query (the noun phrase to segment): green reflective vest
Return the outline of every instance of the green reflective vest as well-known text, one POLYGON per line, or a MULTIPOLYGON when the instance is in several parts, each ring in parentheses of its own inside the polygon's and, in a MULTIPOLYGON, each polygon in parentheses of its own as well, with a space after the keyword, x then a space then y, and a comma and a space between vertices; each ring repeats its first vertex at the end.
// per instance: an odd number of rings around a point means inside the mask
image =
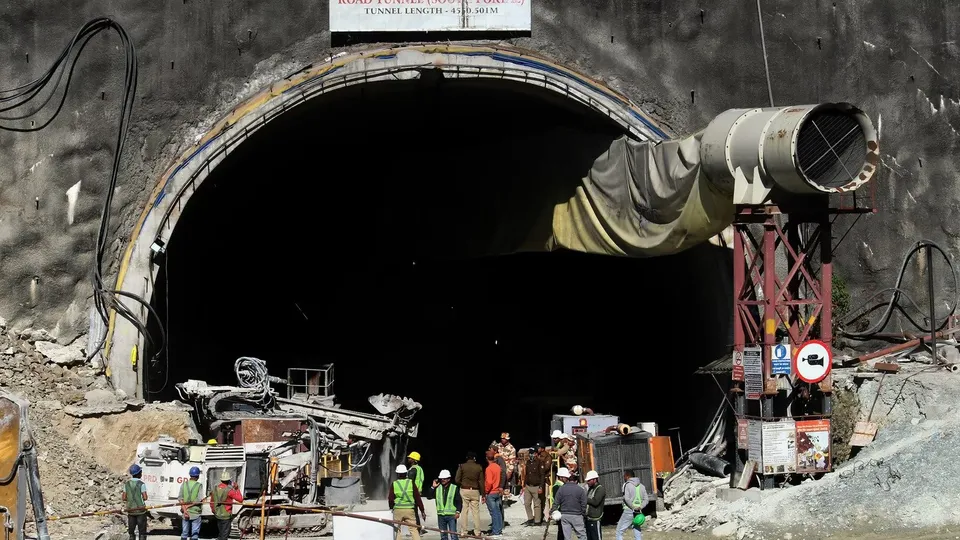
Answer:
MULTIPOLYGON (((638 513, 641 509, 640 507, 643 502, 641 488, 640 484, 635 487, 635 495, 633 501, 633 505, 638 513)), ((624 500, 623 509, 626 510, 635 511, 624 500)), ((627 485, 625 483, 624 487, 627 485)))
POLYGON ((192 520, 201 516, 202 509, 200 504, 201 500, 200 495, 201 489, 201 485, 198 481, 188 480, 181 485, 180 494, 180 501, 189 504, 188 509, 188 514, 192 520))
MULTIPOLYGON (((588 488, 587 496, 589 500, 600 486, 600 484, 595 484, 592 488, 588 488)), ((585 517, 585 519, 592 521, 598 521, 602 519, 604 514, 603 509, 604 511, 604 506, 601 506, 601 513, 599 517, 593 518, 585 517)))
POLYGON ((415 501, 413 489, 415 484, 409 479, 394 480, 393 487, 395 498, 394 505, 394 509, 415 509, 415 501))
POLYGON ((146 513, 142 490, 143 482, 139 479, 133 478, 128 480, 124 484, 124 492, 126 496, 126 508, 129 515, 142 515, 146 513))
POLYGON ((227 502, 229 493, 232 489, 229 487, 221 487, 217 486, 211 494, 214 502, 215 515, 217 519, 229 519, 231 516, 231 512, 227 510, 225 503, 227 502))
POLYGON ((458 487, 452 483, 447 486, 446 493, 444 493, 444 487, 442 484, 437 487, 436 496, 436 510, 438 516, 454 516, 457 512, 455 502, 455 498, 458 487))
POLYGON ((408 474, 408 478, 412 477, 413 480, 418 490, 422 492, 423 485, 424 479, 424 473, 422 469, 419 465, 414 465, 409 469, 408 474))

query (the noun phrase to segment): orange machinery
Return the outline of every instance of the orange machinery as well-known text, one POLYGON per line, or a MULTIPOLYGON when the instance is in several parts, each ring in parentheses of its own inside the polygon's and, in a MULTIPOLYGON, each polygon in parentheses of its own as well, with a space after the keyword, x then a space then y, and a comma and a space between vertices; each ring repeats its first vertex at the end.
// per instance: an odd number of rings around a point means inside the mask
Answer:
POLYGON ((607 505, 618 505, 622 502, 617 489, 610 490, 610 486, 621 486, 625 470, 632 470, 651 496, 651 501, 657 500, 659 493, 659 480, 674 472, 674 461, 670 437, 658 436, 621 424, 617 430, 600 433, 577 434, 577 452, 581 471, 596 470, 600 478, 600 483, 608 487, 607 505))
POLYGON ((44 511, 45 507, 41 490, 35 445, 29 429, 28 412, 29 402, 0 389, 0 540, 21 540, 25 539, 24 528, 27 512, 26 507, 28 491, 30 496, 39 540, 50 540, 44 511))

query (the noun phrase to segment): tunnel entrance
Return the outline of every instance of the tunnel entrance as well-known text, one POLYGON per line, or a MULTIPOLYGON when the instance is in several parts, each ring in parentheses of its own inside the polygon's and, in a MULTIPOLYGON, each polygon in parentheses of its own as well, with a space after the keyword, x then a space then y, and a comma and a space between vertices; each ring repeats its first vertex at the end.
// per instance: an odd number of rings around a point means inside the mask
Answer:
POLYGON ((658 421, 662 428, 680 427, 685 442, 698 439, 723 396, 711 379, 695 378, 692 371, 724 354, 731 342, 731 252, 707 244, 675 256, 639 260, 565 252, 512 254, 549 229, 552 206, 570 197, 592 164, 625 130, 602 114, 552 92, 510 81, 445 79, 428 70, 417 80, 369 83, 340 90, 292 109, 257 132, 215 168, 192 196, 170 238, 154 290, 153 303, 165 325, 169 344, 144 368, 143 391, 148 400, 177 399, 174 385, 189 378, 234 385, 233 361, 242 355, 263 358, 274 375, 285 376, 287 367, 315 367, 332 362, 336 365, 336 395, 344 407, 370 411, 366 396, 382 392, 408 396, 424 404, 419 438, 411 444, 423 454, 428 476, 458 464, 467 450, 480 451, 502 431, 511 431, 518 448, 547 437, 550 416, 578 403, 632 421, 658 421))

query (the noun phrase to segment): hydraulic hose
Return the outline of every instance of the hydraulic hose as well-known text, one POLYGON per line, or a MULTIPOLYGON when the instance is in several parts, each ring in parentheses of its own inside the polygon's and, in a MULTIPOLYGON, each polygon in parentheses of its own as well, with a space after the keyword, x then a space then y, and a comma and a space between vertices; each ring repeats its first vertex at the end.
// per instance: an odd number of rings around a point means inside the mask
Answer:
POLYGON ((955 314, 960 303, 960 283, 955 268, 945 250, 935 243, 929 240, 922 240, 907 253, 903 260, 895 286, 877 292, 852 312, 854 316, 849 318, 847 322, 853 322, 882 304, 877 304, 867 309, 876 297, 891 293, 890 299, 886 302, 886 309, 878 322, 870 328, 860 332, 842 331, 843 336, 856 339, 870 339, 886 327, 895 309, 899 310, 918 330, 929 333, 942 330, 948 323, 951 317, 955 314), (949 312, 939 324, 935 321, 929 321, 935 328, 927 327, 917 322, 902 307, 899 302, 901 298, 905 299, 917 312, 923 312, 918 305, 901 286, 910 260, 919 252, 928 246, 942 255, 948 266, 953 280, 955 295, 949 312))

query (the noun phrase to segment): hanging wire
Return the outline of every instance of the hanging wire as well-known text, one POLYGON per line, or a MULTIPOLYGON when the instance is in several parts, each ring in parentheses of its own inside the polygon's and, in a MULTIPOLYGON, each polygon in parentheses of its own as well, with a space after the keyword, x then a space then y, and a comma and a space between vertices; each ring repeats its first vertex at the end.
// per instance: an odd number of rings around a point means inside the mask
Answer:
POLYGON ((163 323, 150 303, 140 296, 108 287, 105 282, 103 266, 108 244, 112 203, 117 187, 121 160, 130 125, 138 77, 138 62, 136 49, 127 33, 120 24, 108 18, 97 18, 83 25, 49 68, 35 80, 16 87, 0 91, 0 113, 10 113, 0 115, 0 130, 19 133, 37 132, 49 126, 63 109, 77 62, 82 52, 93 37, 105 31, 115 31, 120 38, 125 55, 125 76, 119 126, 115 143, 112 167, 102 209, 95 249, 95 261, 93 270, 94 308, 103 326, 103 335, 86 360, 90 361, 98 355, 105 345, 111 310, 136 328, 155 355, 159 355, 166 345, 166 333, 163 323), (120 301, 120 297, 129 299, 146 308, 148 314, 157 320, 160 336, 156 343, 147 328, 147 321, 141 321, 135 311, 120 301), (41 120, 51 103, 56 103, 55 109, 41 120))
POLYGON ((769 65, 765 39, 765 35, 762 16, 761 0, 756 0, 759 27, 764 65, 768 92, 770 107, 775 107, 769 65))

